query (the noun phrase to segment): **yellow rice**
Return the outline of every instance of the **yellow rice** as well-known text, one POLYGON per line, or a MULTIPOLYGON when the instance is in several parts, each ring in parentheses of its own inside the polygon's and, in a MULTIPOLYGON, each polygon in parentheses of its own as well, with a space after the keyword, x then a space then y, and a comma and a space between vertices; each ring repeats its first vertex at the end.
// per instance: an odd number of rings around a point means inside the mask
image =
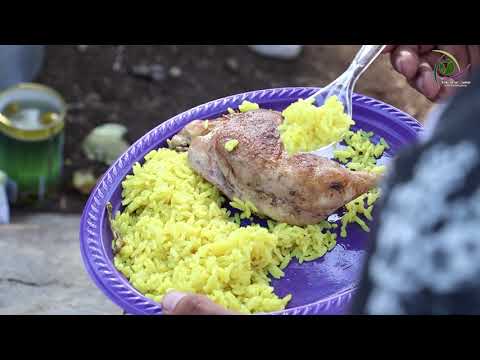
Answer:
POLYGON ((259 105, 258 104, 247 101, 243 101, 241 105, 239 107, 240 112, 245 112, 253 110, 259 109, 259 105))
MULTIPOLYGON (((356 123, 345 114, 343 106, 336 97, 329 97, 323 106, 317 107, 313 105, 314 99, 300 100, 287 107, 283 112, 284 120, 279 129, 282 141, 289 155, 316 150, 333 142, 338 142, 342 139, 347 145, 346 149, 335 151, 334 157, 353 171, 362 170, 380 174, 384 172, 384 166, 377 166, 376 161, 389 147, 383 137, 378 144, 374 144, 371 140, 373 133, 360 130, 356 132, 350 131, 350 127, 356 123)), ((375 202, 381 194, 377 188, 351 202, 345 206, 346 212, 341 220, 342 225, 340 236, 347 237, 347 224, 357 223, 365 232, 371 231, 363 218, 371 220, 371 214, 375 202)))
MULTIPOLYGON (((370 140, 374 133, 361 130, 356 132, 348 131, 345 133, 343 139, 347 145, 346 149, 334 151, 334 157, 353 171, 362 170, 380 174, 385 170, 384 166, 376 166, 376 159, 380 158, 389 146, 382 137, 377 145, 370 140)), ((380 189, 374 189, 345 205, 346 211, 341 220, 341 229, 340 236, 344 238, 347 236, 347 226, 352 223, 358 224, 364 231, 369 232, 370 230, 365 220, 371 221, 374 204, 380 196, 380 189)))
POLYGON ((346 149, 334 151, 335 158, 344 164, 346 164, 346 167, 352 170, 363 170, 378 173, 383 173, 384 169, 384 166, 376 166, 376 159, 382 156, 385 150, 390 147, 382 137, 377 145, 370 140, 374 133, 360 130, 356 132, 348 131, 344 135, 343 139, 347 145, 346 149))
MULTIPOLYGON (((319 224, 302 227, 289 225, 268 220, 268 229, 255 224, 240 228, 241 219, 250 219, 258 210, 249 200, 234 199, 229 205, 241 211, 233 215, 222 206, 225 200, 217 189, 194 172, 189 166, 186 153, 178 153, 168 149, 159 149, 146 154, 144 165, 136 164, 133 168, 133 175, 129 175, 122 184, 124 209, 112 222, 113 229, 119 238, 114 245, 119 251, 114 259, 115 267, 126 276, 135 288, 152 300, 161 302, 165 294, 173 290, 204 294, 229 309, 245 313, 270 312, 284 309, 292 295, 280 299, 274 292, 270 282, 272 277, 278 279, 284 276, 284 270, 294 257, 300 262, 317 260, 336 246, 336 234, 332 231, 338 226, 324 221, 319 224)), ((353 159, 357 160, 359 141, 366 139, 352 136, 348 130, 353 121, 343 114, 336 99, 329 99, 324 107, 315 108, 310 101, 300 100, 286 109, 283 114, 286 120, 280 130, 286 148, 292 152, 309 151, 345 137, 350 143, 353 153, 340 154, 339 159, 347 163, 353 159)), ((363 227, 359 214, 370 218, 372 204, 378 197, 378 192, 371 192, 347 205, 347 213, 342 220, 342 235, 346 235, 346 226, 354 221, 363 227), (369 202, 364 206, 364 201, 367 197, 369 202)), ((258 104, 244 102, 238 109, 242 112, 258 109, 258 104)), ((360 161, 360 168, 367 165, 374 169, 370 160, 360 161)))
POLYGON ((136 164, 133 169, 133 175, 129 175, 123 183, 123 199, 124 211, 114 218, 113 227, 119 234, 122 246, 114 260, 116 266, 130 281, 134 287, 151 299, 160 302, 166 293, 173 290, 205 294, 218 303, 230 309, 246 313, 269 312, 284 309, 291 296, 281 299, 274 294, 269 275, 278 278, 283 277, 283 270, 294 256, 302 262, 321 257, 335 246, 336 236, 327 230, 333 226, 327 223, 302 228, 271 222, 268 229, 255 225, 241 228, 229 215, 228 211, 221 207, 224 199, 216 188, 198 175, 189 167, 186 153, 177 153, 168 149, 160 149, 147 154, 144 165, 136 164))
POLYGON ((231 152, 238 146, 239 142, 238 140, 234 139, 230 140, 225 143, 225 149, 230 152, 231 152))
POLYGON ((354 125, 354 121, 345 114, 343 106, 336 97, 331 97, 326 100, 325 105, 318 107, 313 104, 314 99, 300 100, 287 107, 283 112, 284 120, 279 128, 282 141, 288 154, 292 155, 299 152, 307 152, 315 150, 336 141, 340 140, 349 129, 351 125, 354 125))

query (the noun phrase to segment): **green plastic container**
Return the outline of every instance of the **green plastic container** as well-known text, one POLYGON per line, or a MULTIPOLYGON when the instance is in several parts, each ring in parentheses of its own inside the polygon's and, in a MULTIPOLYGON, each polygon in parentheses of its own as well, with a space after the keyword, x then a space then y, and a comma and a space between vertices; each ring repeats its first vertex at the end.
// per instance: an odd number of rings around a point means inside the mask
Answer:
POLYGON ((61 180, 63 164, 64 132, 64 124, 66 113, 66 104, 62 97, 55 91, 41 84, 19 84, 0 93, 0 167, 17 186, 18 196, 15 204, 24 205, 30 205, 40 203, 55 191, 61 180))

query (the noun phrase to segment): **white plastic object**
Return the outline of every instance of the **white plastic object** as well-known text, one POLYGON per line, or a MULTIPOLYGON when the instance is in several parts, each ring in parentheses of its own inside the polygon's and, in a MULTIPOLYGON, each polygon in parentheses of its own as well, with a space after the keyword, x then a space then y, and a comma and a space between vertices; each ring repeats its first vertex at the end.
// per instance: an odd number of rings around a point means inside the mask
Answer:
MULTIPOLYGON (((351 64, 343 74, 331 83, 310 97, 314 99, 317 106, 321 106, 329 97, 336 96, 340 102, 344 105, 345 111, 348 116, 352 118, 352 100, 353 92, 356 82, 366 70, 382 52, 385 49, 386 45, 363 45, 357 53, 351 64)), ((337 143, 332 143, 322 148, 312 152, 316 155, 325 157, 332 158, 334 149, 337 143)))
POLYGON ((250 49, 251 49, 258 54, 266 57, 284 60, 289 60, 297 58, 300 54, 303 48, 303 45, 249 45, 250 49))

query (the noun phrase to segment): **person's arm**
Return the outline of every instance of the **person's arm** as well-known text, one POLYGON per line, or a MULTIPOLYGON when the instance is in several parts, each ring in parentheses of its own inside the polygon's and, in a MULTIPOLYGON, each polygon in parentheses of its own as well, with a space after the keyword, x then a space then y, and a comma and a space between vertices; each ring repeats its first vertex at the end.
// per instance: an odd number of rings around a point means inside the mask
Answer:
POLYGON ((366 262, 361 283, 352 310, 352 314, 480 314, 480 238, 477 233, 480 226, 480 129, 477 124, 480 111, 480 73, 471 80, 472 84, 454 97, 440 117, 437 128, 430 140, 411 149, 399 156, 384 187, 386 192, 377 210, 376 223, 373 229, 369 256, 366 262))

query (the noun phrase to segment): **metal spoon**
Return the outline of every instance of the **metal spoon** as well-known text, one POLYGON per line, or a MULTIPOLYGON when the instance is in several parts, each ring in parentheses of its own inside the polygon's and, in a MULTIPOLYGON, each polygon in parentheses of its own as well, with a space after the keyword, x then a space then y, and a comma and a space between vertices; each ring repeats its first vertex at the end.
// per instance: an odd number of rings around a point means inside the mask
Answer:
MULTIPOLYGON (((363 45, 358 52, 347 70, 339 77, 334 81, 310 97, 310 99, 314 98, 316 106, 321 106, 329 97, 336 96, 340 102, 344 105, 346 114, 350 117, 352 117, 352 99, 354 86, 359 78, 381 53, 385 49, 386 45, 363 45)), ((343 146, 338 143, 332 143, 317 150, 310 152, 316 155, 332 159, 334 156, 334 151, 344 148, 343 146)))

